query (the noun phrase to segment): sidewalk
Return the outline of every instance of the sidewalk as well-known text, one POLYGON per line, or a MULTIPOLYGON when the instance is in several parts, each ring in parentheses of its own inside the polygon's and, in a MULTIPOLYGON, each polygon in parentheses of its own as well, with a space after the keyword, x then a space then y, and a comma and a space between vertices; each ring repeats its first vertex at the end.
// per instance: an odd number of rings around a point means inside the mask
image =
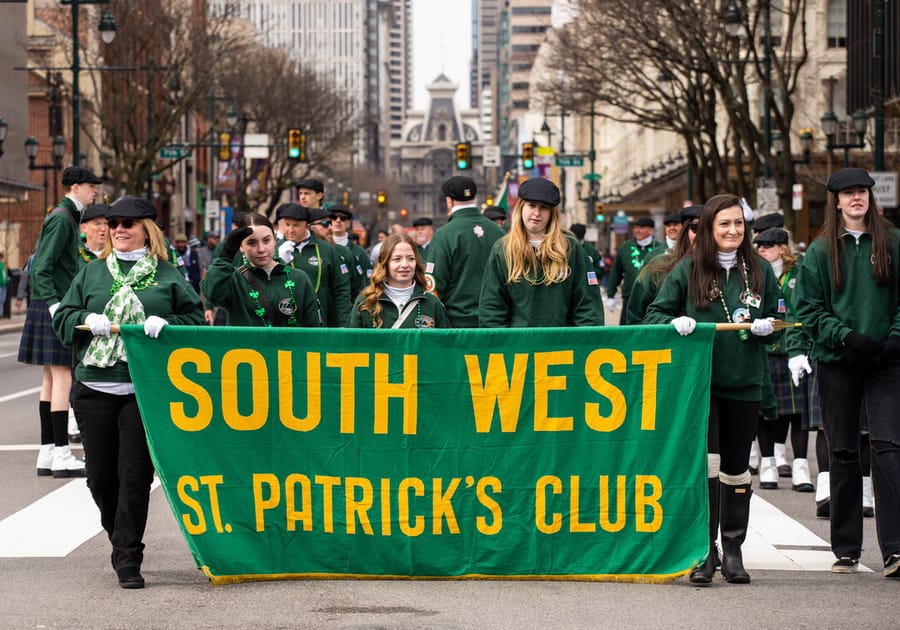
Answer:
POLYGON ((20 313, 13 313, 11 318, 0 318, 0 334, 15 333, 21 332, 23 328, 25 319, 25 312, 24 310, 20 313))

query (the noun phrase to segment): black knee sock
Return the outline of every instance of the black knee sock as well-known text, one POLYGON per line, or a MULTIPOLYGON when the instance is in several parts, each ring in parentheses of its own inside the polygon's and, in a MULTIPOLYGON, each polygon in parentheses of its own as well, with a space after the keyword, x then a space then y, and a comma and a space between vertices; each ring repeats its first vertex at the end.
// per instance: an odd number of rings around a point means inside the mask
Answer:
POLYGON ((870 437, 868 433, 865 434, 861 434, 860 447, 860 466, 863 476, 871 476, 870 437))
POLYGON ((806 459, 808 451, 808 439, 809 441, 808 431, 803 429, 801 425, 801 419, 799 415, 791 417, 790 423, 791 427, 791 441, 794 458, 799 458, 806 459))
POLYGON ((823 430, 817 430, 816 447, 816 451, 817 463, 819 472, 826 472, 830 471, 829 452, 826 436, 823 430))
POLYGON ((761 457, 772 457, 774 454, 774 436, 778 430, 775 428, 776 420, 761 420, 757 424, 757 436, 759 447, 761 457))
POLYGON ((67 430, 68 424, 68 410, 65 411, 53 411, 50 413, 52 422, 53 434, 53 443, 57 446, 68 446, 68 434, 67 430))
POLYGON ((51 405, 50 401, 39 401, 40 435, 42 445, 54 444, 54 435, 51 417, 51 405))

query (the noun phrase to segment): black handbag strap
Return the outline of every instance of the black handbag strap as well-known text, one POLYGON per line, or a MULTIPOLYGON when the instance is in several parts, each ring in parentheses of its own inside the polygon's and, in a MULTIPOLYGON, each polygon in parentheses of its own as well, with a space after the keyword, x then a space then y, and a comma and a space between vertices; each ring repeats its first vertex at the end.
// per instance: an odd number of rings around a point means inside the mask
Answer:
POLYGON ((273 326, 283 327, 288 325, 288 321, 284 314, 275 308, 268 296, 264 293, 256 280, 246 265, 241 265, 238 270, 248 283, 258 295, 258 299, 260 303, 265 310, 268 318, 273 326))

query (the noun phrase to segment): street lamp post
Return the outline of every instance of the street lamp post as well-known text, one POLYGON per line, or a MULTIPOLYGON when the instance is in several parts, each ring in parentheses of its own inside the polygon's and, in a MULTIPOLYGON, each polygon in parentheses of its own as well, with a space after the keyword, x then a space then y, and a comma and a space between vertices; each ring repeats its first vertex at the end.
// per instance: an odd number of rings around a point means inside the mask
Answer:
POLYGON ((39 141, 33 137, 29 137, 25 142, 25 149, 29 162, 29 170, 41 170, 44 174, 44 180, 43 184, 44 192, 44 207, 45 211, 49 207, 48 192, 48 171, 54 170, 54 199, 58 199, 58 179, 55 173, 61 168, 66 146, 65 139, 61 136, 56 136, 52 143, 52 158, 53 160, 51 164, 34 164, 39 150, 39 141))
MULTIPOLYGON (((72 5, 72 27, 71 31, 73 48, 71 69, 72 78, 72 159, 75 166, 79 165, 81 156, 80 151, 80 95, 79 84, 80 58, 78 28, 79 22, 79 6, 83 4, 108 4, 110 0, 61 0, 62 5, 72 5)), ((115 37, 116 27, 115 20, 107 9, 102 17, 99 28, 103 42, 107 44, 111 43, 115 37)))
POLYGON ((844 149, 844 167, 849 167, 849 149, 854 148, 865 148, 865 136, 868 121, 865 111, 859 110, 851 114, 851 118, 853 130, 857 137, 857 142, 834 143, 834 139, 837 131, 838 120, 836 116, 832 111, 828 111, 822 116, 821 121, 822 128, 827 138, 827 149, 829 152, 835 149, 844 149))

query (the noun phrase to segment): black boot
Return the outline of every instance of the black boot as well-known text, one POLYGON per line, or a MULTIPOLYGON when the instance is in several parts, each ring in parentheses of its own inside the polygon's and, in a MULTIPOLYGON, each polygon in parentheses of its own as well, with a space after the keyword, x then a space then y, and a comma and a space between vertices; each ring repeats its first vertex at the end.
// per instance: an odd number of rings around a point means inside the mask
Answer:
POLYGON ((750 575, 744 570, 741 550, 741 546, 746 537, 752 492, 750 484, 735 486, 720 484, 721 502, 720 512, 723 555, 721 572, 726 581, 741 584, 750 582, 750 575))
POLYGON ((718 478, 708 478, 709 492, 709 553, 705 562, 692 571, 689 576, 689 581, 694 584, 703 585, 711 584, 718 562, 718 552, 716 543, 719 521, 719 483, 718 478))

